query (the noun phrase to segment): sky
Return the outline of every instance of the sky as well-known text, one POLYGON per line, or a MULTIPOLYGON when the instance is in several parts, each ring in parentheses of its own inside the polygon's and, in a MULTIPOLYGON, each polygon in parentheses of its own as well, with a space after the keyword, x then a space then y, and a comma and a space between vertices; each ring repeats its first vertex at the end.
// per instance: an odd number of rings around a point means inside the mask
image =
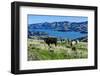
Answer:
POLYGON ((88 17, 78 16, 60 16, 46 15, 34 15, 30 14, 32 15, 28 15, 28 24, 42 23, 45 22, 56 22, 63 21, 76 22, 81 22, 88 21, 88 17))

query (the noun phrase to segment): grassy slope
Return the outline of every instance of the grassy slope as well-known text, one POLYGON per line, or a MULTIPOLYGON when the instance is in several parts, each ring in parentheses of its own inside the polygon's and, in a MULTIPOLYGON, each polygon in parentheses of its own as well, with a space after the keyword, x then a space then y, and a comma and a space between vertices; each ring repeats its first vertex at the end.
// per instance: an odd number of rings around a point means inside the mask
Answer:
POLYGON ((53 45, 50 46, 53 48, 49 48, 47 44, 46 45, 43 41, 31 40, 33 39, 28 39, 28 58, 29 62, 31 60, 48 60, 63 59, 74 59, 87 58, 88 56, 87 43, 83 42, 78 43, 80 44, 74 45, 77 47, 77 51, 72 51, 70 45, 66 44, 68 43, 62 42, 63 43, 59 42, 58 43, 56 47, 53 45))

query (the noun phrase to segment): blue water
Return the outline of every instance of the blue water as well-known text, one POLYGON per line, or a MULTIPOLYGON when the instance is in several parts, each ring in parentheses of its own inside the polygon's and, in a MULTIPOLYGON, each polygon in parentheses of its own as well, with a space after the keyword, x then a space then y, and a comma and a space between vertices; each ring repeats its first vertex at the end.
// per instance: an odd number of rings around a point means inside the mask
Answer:
POLYGON ((51 36, 59 38, 72 39, 74 39, 82 37, 87 36, 87 34, 85 34, 78 32, 70 31, 64 32, 51 30, 41 29, 34 29, 34 31, 37 31, 44 32, 48 33, 49 36, 51 36))

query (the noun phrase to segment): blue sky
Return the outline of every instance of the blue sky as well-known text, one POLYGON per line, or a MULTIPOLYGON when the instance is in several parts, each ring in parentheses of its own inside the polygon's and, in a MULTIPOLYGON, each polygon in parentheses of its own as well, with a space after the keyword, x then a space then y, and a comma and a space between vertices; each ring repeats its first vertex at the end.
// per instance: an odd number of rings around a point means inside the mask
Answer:
POLYGON ((78 16, 59 16, 45 15, 28 15, 28 24, 40 23, 47 22, 55 22, 56 20, 56 22, 60 21, 64 21, 75 22, 79 22, 88 21, 88 17, 78 16))

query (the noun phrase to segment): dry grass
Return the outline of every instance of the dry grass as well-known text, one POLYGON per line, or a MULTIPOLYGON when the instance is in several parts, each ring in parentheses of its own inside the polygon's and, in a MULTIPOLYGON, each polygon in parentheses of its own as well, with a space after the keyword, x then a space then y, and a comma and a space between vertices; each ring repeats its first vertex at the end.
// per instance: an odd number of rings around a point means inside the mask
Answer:
POLYGON ((68 44, 64 42, 60 43, 62 42, 58 42, 56 48, 55 45, 52 44, 50 49, 47 44, 43 41, 42 40, 38 40, 28 39, 28 59, 29 61, 34 60, 49 60, 64 59, 76 59, 87 58, 88 56, 87 43, 83 42, 80 42, 80 43, 76 45, 77 50, 75 51, 72 50, 69 44, 68 44))

